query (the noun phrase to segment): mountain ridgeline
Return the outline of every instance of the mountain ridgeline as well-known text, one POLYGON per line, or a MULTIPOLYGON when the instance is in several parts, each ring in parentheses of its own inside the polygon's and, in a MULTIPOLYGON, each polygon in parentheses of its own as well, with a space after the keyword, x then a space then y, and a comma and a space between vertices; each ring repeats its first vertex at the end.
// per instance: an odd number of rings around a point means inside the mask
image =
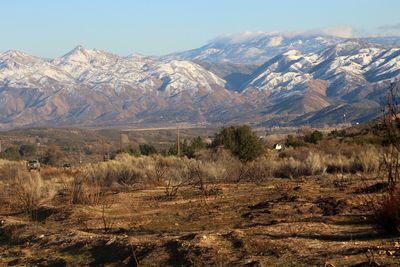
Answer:
POLYGON ((0 54, 0 129, 36 126, 114 127, 123 126, 165 125, 174 122, 182 122, 195 124, 216 123, 249 123, 266 126, 311 124, 316 125, 341 123, 345 114, 348 122, 363 122, 379 116, 381 107, 385 102, 390 82, 400 74, 400 38, 377 38, 347 39, 329 36, 288 36, 276 34, 260 34, 243 39, 232 36, 218 39, 198 49, 161 57, 148 57, 136 54, 124 57, 103 51, 79 46, 63 56, 55 59, 43 59, 18 51, 8 51, 0 54))

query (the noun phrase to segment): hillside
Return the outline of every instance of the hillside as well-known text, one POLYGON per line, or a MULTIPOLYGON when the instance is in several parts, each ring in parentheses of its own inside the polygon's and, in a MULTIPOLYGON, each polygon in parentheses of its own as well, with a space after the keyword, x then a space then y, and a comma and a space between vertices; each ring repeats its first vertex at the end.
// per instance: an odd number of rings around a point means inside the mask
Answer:
MULTIPOLYGON (((249 47, 264 47, 269 53, 265 62, 260 65, 243 59, 240 64, 216 58, 188 57, 184 59, 179 55, 157 58, 133 54, 125 57, 95 49, 89 49, 79 46, 62 56, 54 59, 43 59, 18 51, 8 51, 0 55, 0 129, 39 126, 66 127, 120 127, 126 125, 134 127, 165 125, 178 122, 193 124, 240 123, 295 125, 306 123, 325 124, 337 124, 346 111, 349 122, 362 122, 380 115, 377 111, 384 103, 390 81, 400 75, 400 49, 394 39, 348 39, 308 36, 297 37, 296 46, 287 40, 272 41, 270 34, 240 43, 249 47)), ((221 39, 229 47, 237 42, 221 39)), ((246 54, 237 50, 240 55, 246 54)))

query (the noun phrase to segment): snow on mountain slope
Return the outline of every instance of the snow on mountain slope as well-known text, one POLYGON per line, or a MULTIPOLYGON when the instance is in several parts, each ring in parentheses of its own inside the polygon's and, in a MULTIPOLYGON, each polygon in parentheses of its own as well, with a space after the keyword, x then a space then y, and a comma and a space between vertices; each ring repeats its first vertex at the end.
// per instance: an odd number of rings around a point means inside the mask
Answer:
POLYGON ((31 56, 22 52, 11 50, 4 53, 0 54, 0 86, 9 87, 25 87, 29 88, 34 87, 40 87, 54 81, 71 82, 72 78, 66 73, 54 66, 49 62, 43 59, 31 56))
POLYGON ((261 90, 265 90, 271 93, 276 93, 304 88, 304 85, 311 80, 325 80, 329 83, 327 92, 328 96, 338 97, 342 96, 358 86, 377 81, 394 77, 399 74, 400 66, 400 50, 393 48, 386 48, 381 45, 372 43, 368 43, 362 40, 350 40, 335 45, 317 53, 305 53, 295 50, 291 50, 268 61, 257 70, 253 75, 252 79, 245 85, 246 91, 254 89, 261 90))
POLYGON ((125 85, 133 86, 138 89, 150 89, 155 90, 158 85, 156 80, 162 84, 163 90, 177 91, 191 90, 194 92, 201 88, 211 91, 213 85, 224 87, 225 81, 214 74, 206 70, 199 65, 192 62, 178 60, 166 61, 162 61, 136 55, 132 56, 124 57, 98 50, 90 50, 79 46, 62 57, 49 61, 27 55, 21 52, 15 51, 9 51, 0 55, 0 80, 2 86, 13 87, 39 87, 44 84, 46 80, 50 83, 65 83, 75 86, 81 84, 89 85, 94 87, 102 84, 125 85))
MULTIPOLYGON (((329 47, 353 39, 333 36, 323 33, 291 33, 245 32, 241 33, 229 34, 218 37, 202 47, 195 49, 168 55, 166 58, 176 58, 218 63, 225 62, 240 64, 256 64, 261 65, 271 58, 291 50, 298 50, 305 53, 316 53, 329 47)), ((400 37, 369 37, 367 38, 359 38, 365 43, 371 43, 378 44, 383 47, 389 48, 393 47, 396 48, 400 47, 400 37)))
POLYGON ((64 56, 56 59, 52 61, 53 64, 76 79, 80 83, 91 84, 96 86, 105 83, 113 84, 117 88, 123 87, 129 85, 143 92, 147 90, 155 90, 158 85, 160 90, 168 92, 171 96, 183 91, 190 91, 195 94, 199 88, 204 88, 208 91, 212 91, 212 86, 216 85, 224 87, 225 82, 214 74, 206 70, 200 66, 192 62, 179 60, 166 61, 161 61, 149 58, 143 56, 133 55, 126 57, 120 57, 114 54, 109 53, 97 50, 90 50, 79 46, 64 56))
POLYGON ((283 90, 290 90, 297 86, 304 84, 312 78, 311 74, 306 73, 306 69, 312 67, 316 60, 318 58, 313 54, 306 56, 301 52, 297 50, 291 50, 268 61, 263 65, 254 73, 252 78, 248 83, 244 85, 246 91, 256 88, 258 90, 266 90, 272 93, 277 93, 283 90))
POLYGON ((225 81, 220 78, 214 74, 206 70, 201 66, 191 62, 185 61, 174 60, 159 64, 153 69, 153 75, 162 80, 163 82, 163 86, 159 88, 161 90, 167 91, 169 95, 175 95, 182 91, 192 91, 191 95, 197 93, 200 88, 205 90, 207 92, 212 92, 212 85, 217 85, 221 87, 225 87, 225 81), (168 86, 164 86, 166 84, 168 86))
POLYGON ((366 77, 370 82, 374 82, 385 79, 390 79, 395 77, 400 74, 400 48, 393 48, 391 49, 385 50, 375 54, 375 56, 369 65, 365 69, 366 73, 366 77))
MULTIPOLYGON (((362 105, 364 110, 368 107, 375 107, 383 104, 382 100, 387 93, 388 81, 393 78, 400 77, 400 48, 388 48, 380 44, 372 43, 361 40, 353 39, 334 45, 316 53, 306 53, 296 50, 292 50, 272 58, 256 70, 247 83, 243 85, 243 94, 249 97, 258 98, 263 95, 268 96, 268 102, 264 101, 266 108, 261 112, 269 114, 300 114, 311 112, 318 116, 327 116, 328 120, 332 120, 334 107, 346 103, 351 103, 351 108, 356 103, 365 101, 369 104, 362 105), (316 92, 310 84, 314 84, 318 81, 318 88, 323 88, 323 94, 316 92), (321 108, 330 112, 318 112, 321 108)), ((359 112, 352 112, 354 117, 350 118, 356 121, 371 118, 371 111, 366 117, 359 112)), ((322 118, 314 118, 310 120, 302 120, 302 122, 308 121, 321 122, 322 118)), ((294 119, 296 123, 300 120, 294 119)))
MULTIPOLYGON (((227 107, 240 100, 240 96, 234 95, 225 89, 225 81, 216 75, 197 64, 189 61, 179 60, 164 61, 137 55, 132 55, 124 57, 98 50, 86 49, 80 46, 63 56, 50 61, 34 57, 15 51, 10 51, 0 55, 0 103, 5 103, 0 108, 0 123, 13 123, 14 126, 34 124, 40 122, 58 125, 105 123, 137 119, 150 111, 157 113, 159 117, 166 117, 170 114, 158 114, 163 110, 167 112, 174 112, 172 106, 177 105, 188 108, 196 113, 208 112, 206 108, 227 107)), ((153 114, 146 114, 147 118, 155 119, 153 114)), ((179 118, 183 114, 175 114, 174 118, 179 118)), ((204 120, 203 115, 195 115, 200 119, 204 120)))
POLYGON ((300 34, 296 35, 292 34, 268 33, 244 33, 230 34, 219 37, 202 47, 196 49, 169 55, 167 58, 179 58, 191 60, 197 60, 211 62, 221 62, 226 61, 234 63, 247 64, 261 64, 277 55, 293 49, 308 53, 309 52, 315 52, 343 41, 345 39, 332 36, 304 35, 300 34))
MULTIPOLYGON (((41 59, 18 51, 10 51, 0 54, 0 128, 37 125, 70 126, 106 126, 130 123, 165 123, 179 121, 195 123, 202 122, 259 122, 269 116, 275 119, 270 123, 278 123, 277 118, 286 118, 281 122, 294 123, 309 121, 322 122, 321 116, 327 116, 328 120, 334 118, 336 110, 346 110, 365 100, 364 108, 380 106, 386 91, 388 80, 400 76, 400 48, 380 43, 369 42, 365 39, 342 39, 335 37, 291 36, 275 34, 261 34, 242 38, 230 36, 225 40, 217 40, 210 44, 210 50, 185 52, 188 57, 198 57, 209 61, 190 61, 170 57, 158 58, 133 54, 125 57, 99 50, 79 46, 63 56, 52 60, 41 59), (212 59, 218 61, 232 58, 239 61, 252 62, 257 59, 268 58, 258 68, 254 65, 230 63, 212 63, 212 59), (334 108, 345 104, 346 109, 334 108)), ((354 112, 354 120, 364 118, 360 112, 354 112)))

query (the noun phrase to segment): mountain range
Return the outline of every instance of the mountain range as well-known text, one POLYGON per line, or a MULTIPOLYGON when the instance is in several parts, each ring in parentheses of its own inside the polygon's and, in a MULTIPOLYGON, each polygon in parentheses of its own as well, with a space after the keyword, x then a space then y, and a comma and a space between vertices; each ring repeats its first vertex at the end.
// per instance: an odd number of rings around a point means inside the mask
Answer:
POLYGON ((363 122, 379 116, 381 107, 385 104, 389 83, 400 74, 400 38, 390 37, 352 39, 329 36, 295 35, 261 33, 230 35, 219 38, 200 48, 161 57, 150 57, 134 54, 125 57, 95 49, 88 49, 78 46, 63 56, 52 59, 45 59, 12 50, 0 54, 0 129, 43 125, 57 127, 98 127, 160 125, 181 122, 197 124, 202 123, 248 123, 267 126, 312 124, 317 125, 342 123, 345 117, 348 122, 363 122))

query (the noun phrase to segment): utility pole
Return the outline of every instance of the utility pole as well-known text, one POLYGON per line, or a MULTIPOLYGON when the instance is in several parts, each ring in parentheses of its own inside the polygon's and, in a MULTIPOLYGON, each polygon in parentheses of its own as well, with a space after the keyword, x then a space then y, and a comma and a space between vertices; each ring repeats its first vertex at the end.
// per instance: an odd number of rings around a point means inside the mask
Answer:
POLYGON ((79 164, 82 164, 82 154, 80 146, 79 149, 79 164))
POLYGON ((120 147, 120 151, 122 152, 122 149, 123 151, 125 145, 128 144, 129 144, 129 136, 127 132, 124 133, 122 130, 120 133, 120 141, 119 139, 120 145, 119 143, 120 147))
POLYGON ((180 154, 180 130, 178 125, 177 127, 177 155, 179 158, 180 154))
POLYGON ((104 140, 101 140, 101 144, 102 156, 104 163, 106 161, 105 150, 105 145, 104 140))
POLYGON ((123 135, 121 131, 120 134, 120 151, 122 154, 123 139, 122 141, 123 135))

